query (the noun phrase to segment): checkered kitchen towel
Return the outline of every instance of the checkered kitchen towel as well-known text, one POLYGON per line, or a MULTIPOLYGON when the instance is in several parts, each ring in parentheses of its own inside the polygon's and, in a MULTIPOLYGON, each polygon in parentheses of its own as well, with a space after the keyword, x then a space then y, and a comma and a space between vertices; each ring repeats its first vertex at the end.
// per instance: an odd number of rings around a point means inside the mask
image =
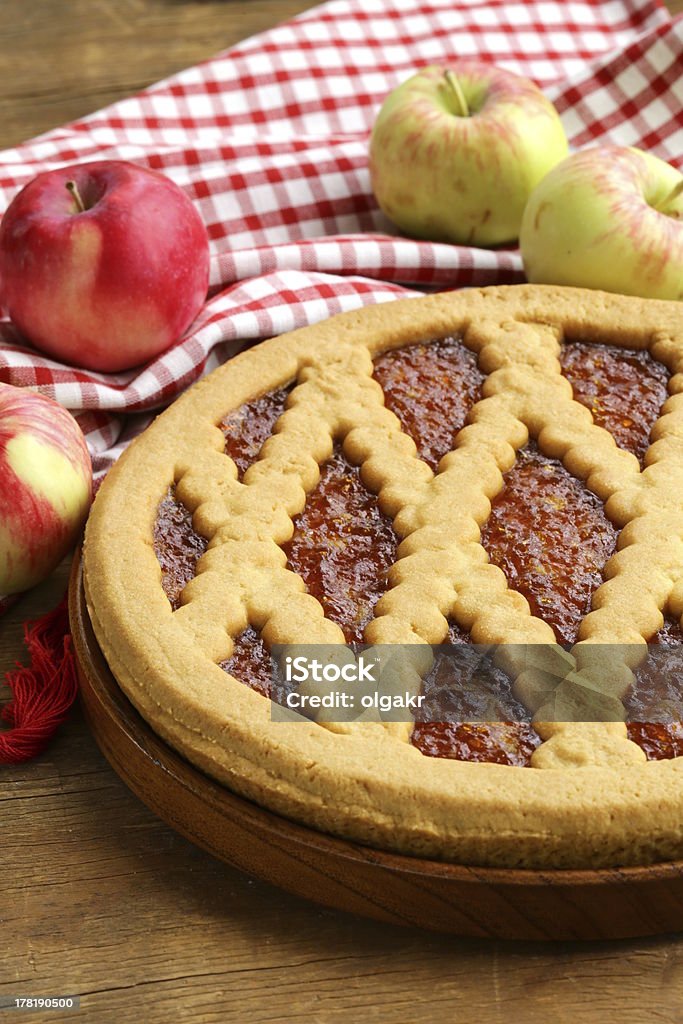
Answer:
POLYGON ((367 159, 368 136, 376 111, 387 92, 423 65, 469 56, 492 62, 535 79, 559 109, 574 148, 601 141, 641 146, 674 163, 683 164, 683 21, 673 21, 657 0, 333 0, 122 102, 0 154, 0 209, 4 209, 19 187, 41 170, 79 161, 116 158, 134 161, 162 171, 182 186, 197 205, 208 228, 213 254, 210 300, 184 339, 168 352, 138 370, 112 375, 74 369, 39 355, 5 322, 0 325, 0 380, 38 388, 75 412, 87 437, 97 473, 102 474, 157 408, 248 342, 320 320, 339 311, 415 293, 417 289, 519 281, 523 276, 517 251, 491 251, 398 238, 377 207, 370 189, 367 159))

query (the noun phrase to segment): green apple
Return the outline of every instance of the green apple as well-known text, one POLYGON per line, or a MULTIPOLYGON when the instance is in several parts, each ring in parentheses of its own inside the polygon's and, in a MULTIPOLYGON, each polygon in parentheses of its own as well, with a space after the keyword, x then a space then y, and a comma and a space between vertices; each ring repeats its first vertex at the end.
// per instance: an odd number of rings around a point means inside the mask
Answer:
POLYGON ((573 154, 551 171, 533 192, 523 217, 520 244, 526 274, 530 282, 571 285, 660 299, 683 299, 683 175, 669 164, 635 148, 606 146, 587 149, 573 154))
POLYGON ((555 108, 532 81, 487 64, 463 60, 447 68, 434 66, 426 67, 390 93, 375 119, 370 142, 370 172, 373 191, 382 210, 403 232, 430 240, 489 246, 516 241, 524 208, 533 188, 568 152, 566 136, 555 108))

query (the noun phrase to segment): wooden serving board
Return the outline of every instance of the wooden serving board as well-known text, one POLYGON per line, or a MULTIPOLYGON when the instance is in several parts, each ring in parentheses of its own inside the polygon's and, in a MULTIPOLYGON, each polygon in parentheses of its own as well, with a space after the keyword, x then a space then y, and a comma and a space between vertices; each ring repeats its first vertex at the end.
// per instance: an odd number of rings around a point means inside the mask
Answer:
POLYGON ((506 870, 450 864, 396 855, 345 841, 297 824, 241 798, 194 768, 155 734, 120 690, 95 639, 85 603, 80 556, 76 555, 70 579, 70 615, 84 708, 95 738, 110 764, 134 793, 166 823, 215 856, 244 871, 321 904, 388 922, 470 937, 537 940, 612 939, 683 930, 683 861, 609 870, 506 870))

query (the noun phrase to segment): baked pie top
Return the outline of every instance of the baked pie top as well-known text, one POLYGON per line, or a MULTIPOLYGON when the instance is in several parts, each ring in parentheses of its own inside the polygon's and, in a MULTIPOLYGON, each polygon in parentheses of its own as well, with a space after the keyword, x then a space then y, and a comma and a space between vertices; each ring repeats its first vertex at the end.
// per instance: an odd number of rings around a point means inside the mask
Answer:
MULTIPOLYGON (((683 604, 683 322, 679 305, 570 289, 523 286, 465 291, 398 302, 346 314, 269 341, 236 357, 186 393, 131 446, 103 483, 87 526, 84 556, 85 588, 96 636, 121 687, 160 734, 201 768, 253 800, 314 826, 385 848, 481 864, 579 866, 647 862, 681 854, 683 821, 683 741, 679 727, 640 723, 634 678, 647 688, 646 640, 678 645, 683 604), (276 644, 352 643, 426 645, 471 640, 478 644, 540 645, 536 667, 505 666, 514 683, 498 724, 271 721, 269 648, 276 644), (597 691, 608 718, 635 721, 552 721, 556 706, 571 704, 580 718, 582 694, 597 691), (602 644, 625 644, 622 661, 601 672, 602 644), (547 670, 560 658, 571 668, 561 681, 547 670), (521 704, 533 714, 534 726, 516 721, 521 704)), ((430 702, 444 687, 426 661, 422 691, 430 702)))

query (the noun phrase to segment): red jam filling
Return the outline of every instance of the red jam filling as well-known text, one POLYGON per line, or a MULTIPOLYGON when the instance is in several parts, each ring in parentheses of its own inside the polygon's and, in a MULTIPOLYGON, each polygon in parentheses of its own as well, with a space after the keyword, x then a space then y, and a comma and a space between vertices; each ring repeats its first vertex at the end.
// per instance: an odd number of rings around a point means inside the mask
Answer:
POLYGON ((248 467, 256 460, 265 441, 272 433, 278 419, 284 410, 287 397, 292 389, 291 386, 267 393, 243 405, 226 416, 219 425, 225 437, 225 452, 235 462, 241 478, 248 467))
POLYGON ((613 436, 619 446, 633 453, 641 460, 648 446, 651 429, 667 396, 668 372, 664 365, 654 360, 647 350, 634 351, 576 341, 568 341, 563 345, 560 358, 563 373, 572 385, 575 399, 590 409, 596 424, 608 430, 613 436))
POLYGON ((396 559, 397 539, 391 522, 379 509, 376 496, 367 490, 361 481, 360 470, 347 461, 338 447, 332 457, 322 468, 319 483, 309 495, 303 512, 294 519, 294 536, 284 547, 289 567, 303 578, 309 592, 319 600, 327 617, 340 626, 348 642, 362 643, 364 628, 372 618, 375 605, 387 588, 388 571, 396 559))
POLYGON ((656 702, 670 698, 674 706, 680 705, 680 682, 683 678, 683 632, 677 620, 667 617, 662 628, 649 642, 654 645, 670 648, 666 653, 666 661, 658 666, 655 658, 649 657, 638 670, 632 690, 624 702, 628 719, 627 730, 629 738, 643 749, 650 761, 683 756, 683 722, 667 722, 653 723, 639 720, 656 702))
POLYGON ((454 447, 455 436, 464 425, 470 409, 481 397, 481 387, 485 378, 478 368, 476 357, 456 338, 446 338, 430 343, 411 345, 399 350, 387 352, 375 361, 374 376, 383 389, 386 405, 398 418, 404 431, 415 440, 419 456, 435 470, 441 458, 454 447))
POLYGON ((234 641, 233 653, 230 658, 220 663, 220 667, 264 696, 270 697, 272 678, 272 663, 270 654, 259 632, 249 625, 234 641))
POLYGON ((505 486, 492 502, 491 515, 482 530, 482 542, 492 562, 503 570, 511 588, 520 592, 528 600, 532 613, 552 625, 559 643, 571 644, 576 641, 580 622, 589 611, 593 592, 602 582, 602 568, 615 549, 617 532, 605 515, 601 502, 564 468, 560 461, 544 457, 534 444, 518 452, 516 464, 505 476, 505 486))
POLYGON ((207 540, 194 531, 192 524, 192 514, 175 498, 175 487, 171 486, 159 505, 154 530, 154 548, 162 571, 162 587, 174 611, 179 607, 181 593, 188 582, 195 576, 197 562, 207 548, 207 540))
POLYGON ((488 663, 484 677, 477 675, 480 658, 467 633, 452 622, 445 643, 462 646, 456 667, 447 659, 438 661, 423 681, 422 692, 426 699, 421 712, 422 721, 417 722, 412 733, 412 742, 424 755, 461 760, 490 762, 521 767, 528 766, 533 753, 541 739, 531 726, 522 720, 529 715, 512 694, 510 680, 506 673, 488 663), (492 709, 501 721, 487 722, 492 709), (432 721, 443 713, 452 721, 432 721), (456 716, 462 716, 464 710, 468 721, 458 721, 456 716))

